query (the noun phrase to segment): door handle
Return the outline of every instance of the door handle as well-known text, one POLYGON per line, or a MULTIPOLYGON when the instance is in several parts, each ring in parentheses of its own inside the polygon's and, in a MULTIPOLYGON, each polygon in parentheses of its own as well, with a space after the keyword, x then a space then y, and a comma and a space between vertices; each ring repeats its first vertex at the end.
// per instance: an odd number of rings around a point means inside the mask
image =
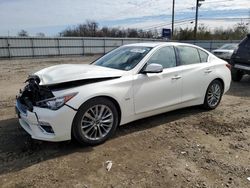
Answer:
POLYGON ((213 71, 211 69, 207 69, 206 68, 205 73, 211 73, 213 71))
POLYGON ((180 77, 182 76, 177 75, 173 77, 172 76, 172 80, 177 80, 183 77, 180 77))

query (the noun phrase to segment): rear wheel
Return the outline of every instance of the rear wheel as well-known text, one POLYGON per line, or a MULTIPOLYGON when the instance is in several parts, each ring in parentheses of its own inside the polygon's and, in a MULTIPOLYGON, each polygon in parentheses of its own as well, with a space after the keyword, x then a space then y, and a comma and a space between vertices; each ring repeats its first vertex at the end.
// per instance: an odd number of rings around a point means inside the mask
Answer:
POLYGON ((75 117, 72 130, 74 136, 77 141, 83 144, 96 145, 102 143, 112 136, 116 129, 118 125, 118 114, 117 110, 115 106, 111 101, 106 98, 102 97, 98 97, 90 100, 83 104, 80 108, 75 117))
POLYGON ((242 79, 243 75, 243 72, 237 69, 233 68, 232 68, 231 72, 232 78, 233 81, 238 82, 242 79))
POLYGON ((215 109, 219 104, 221 100, 223 93, 223 88, 222 84, 219 80, 215 80, 213 81, 212 81, 208 87, 204 101, 203 107, 206 109, 215 109))

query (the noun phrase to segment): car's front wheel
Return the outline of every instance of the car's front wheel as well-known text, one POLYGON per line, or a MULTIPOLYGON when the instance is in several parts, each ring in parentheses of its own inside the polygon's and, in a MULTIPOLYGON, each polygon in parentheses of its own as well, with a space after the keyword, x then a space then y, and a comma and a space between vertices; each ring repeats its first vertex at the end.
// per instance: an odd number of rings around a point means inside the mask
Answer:
POLYGON ((218 106, 221 100, 223 93, 223 86, 221 82, 222 81, 217 80, 213 80, 208 87, 204 101, 203 107, 206 109, 210 109, 208 110, 214 109, 218 106))
POLYGON ((119 121, 118 113, 116 107, 113 102, 106 98, 102 97, 97 97, 99 98, 94 98, 88 101, 81 106, 76 115, 74 119, 72 130, 73 135, 77 141, 83 144, 96 145, 102 143, 112 136, 116 129, 118 125, 119 121))

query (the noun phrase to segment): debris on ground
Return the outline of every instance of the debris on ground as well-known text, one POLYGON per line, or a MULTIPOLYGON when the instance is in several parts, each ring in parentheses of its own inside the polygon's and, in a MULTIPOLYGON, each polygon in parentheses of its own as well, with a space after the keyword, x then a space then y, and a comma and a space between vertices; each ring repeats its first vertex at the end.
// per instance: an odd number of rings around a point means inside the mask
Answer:
POLYGON ((105 162, 106 166, 106 170, 109 171, 111 170, 113 164, 112 161, 108 160, 110 161, 107 161, 105 162))

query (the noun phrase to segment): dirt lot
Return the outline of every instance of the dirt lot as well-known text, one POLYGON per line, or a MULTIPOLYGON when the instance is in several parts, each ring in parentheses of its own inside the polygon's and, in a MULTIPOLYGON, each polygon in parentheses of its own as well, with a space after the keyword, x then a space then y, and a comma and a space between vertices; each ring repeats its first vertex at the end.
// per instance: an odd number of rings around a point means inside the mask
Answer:
POLYGON ((197 107, 183 109, 134 122, 119 128, 115 137, 103 144, 95 147, 83 147, 73 142, 51 143, 32 140, 29 135, 20 128, 14 113, 14 101, 15 95, 22 86, 28 74, 47 66, 62 63, 80 63, 90 61, 97 57, 87 57, 83 58, 61 58, 18 60, 0 60, 0 187, 74 187, 78 188, 97 187, 239 187, 250 187, 250 183, 247 179, 250 175, 250 77, 245 77, 241 83, 233 83, 229 92, 224 96, 220 106, 215 111, 205 111, 197 107), (105 168, 105 163, 108 159, 114 163, 109 173, 105 168))

